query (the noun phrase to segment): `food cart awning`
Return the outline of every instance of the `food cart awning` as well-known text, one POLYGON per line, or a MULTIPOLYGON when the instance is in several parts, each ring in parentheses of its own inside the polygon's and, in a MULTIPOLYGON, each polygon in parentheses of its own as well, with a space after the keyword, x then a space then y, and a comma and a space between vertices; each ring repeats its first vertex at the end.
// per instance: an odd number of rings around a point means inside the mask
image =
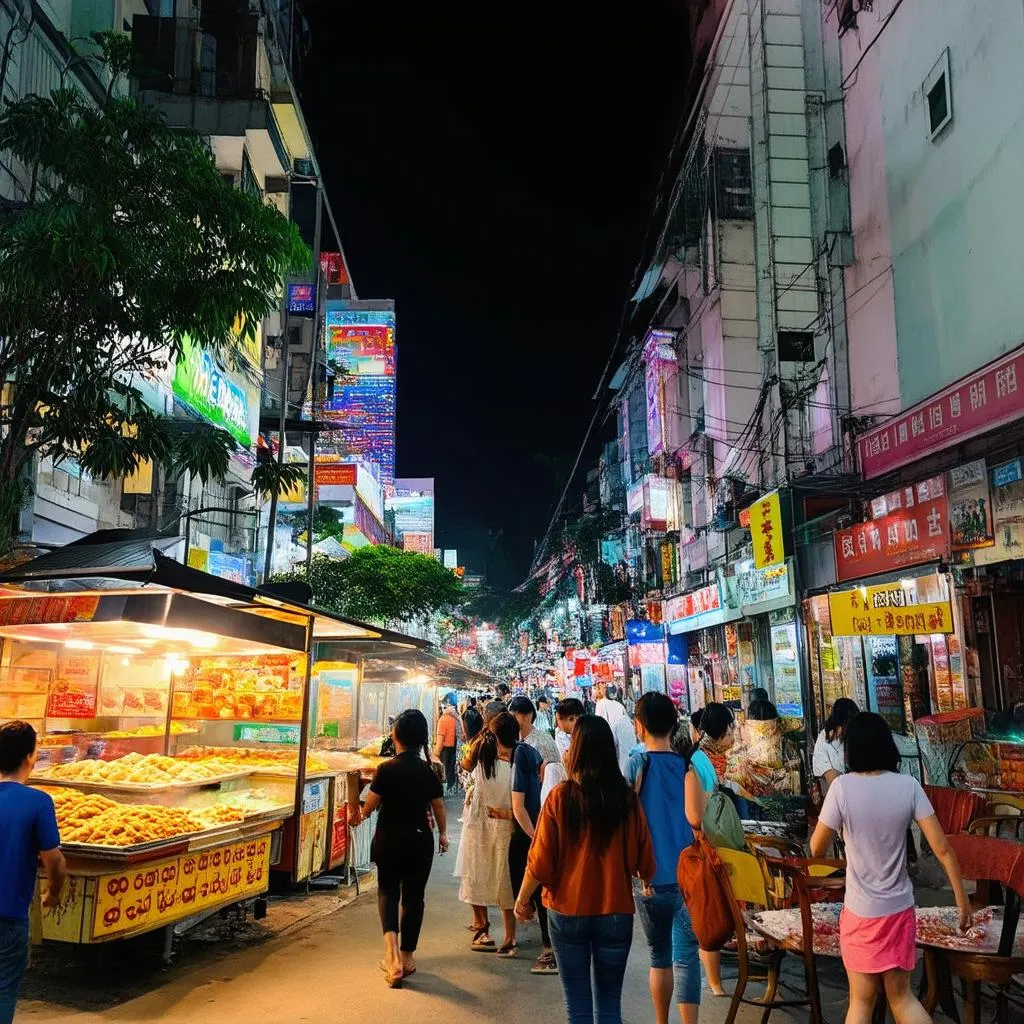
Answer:
POLYGON ((163 555, 155 546, 160 541, 136 538, 92 544, 85 539, 39 556, 0 574, 0 596, 13 597, 26 594, 136 591, 142 587, 151 592, 171 592, 202 599, 247 613, 302 624, 313 618, 313 641, 344 640, 374 641, 401 650, 417 650, 430 648, 427 641, 368 624, 191 568, 163 555))

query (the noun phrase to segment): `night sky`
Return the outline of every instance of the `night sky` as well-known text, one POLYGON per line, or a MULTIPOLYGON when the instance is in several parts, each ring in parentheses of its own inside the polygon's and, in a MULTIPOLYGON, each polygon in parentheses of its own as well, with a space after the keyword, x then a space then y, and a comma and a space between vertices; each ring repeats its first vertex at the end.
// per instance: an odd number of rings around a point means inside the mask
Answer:
POLYGON ((591 396, 611 348, 638 261, 662 164, 679 119, 688 66, 684 0, 636 3, 605 17, 597 5, 551 0, 544 4, 413 4, 339 0, 306 0, 315 46, 302 83, 302 100, 359 298, 395 298, 398 322, 398 475, 436 477, 437 545, 460 548, 461 561, 505 587, 519 582, 545 529, 592 412, 591 396))

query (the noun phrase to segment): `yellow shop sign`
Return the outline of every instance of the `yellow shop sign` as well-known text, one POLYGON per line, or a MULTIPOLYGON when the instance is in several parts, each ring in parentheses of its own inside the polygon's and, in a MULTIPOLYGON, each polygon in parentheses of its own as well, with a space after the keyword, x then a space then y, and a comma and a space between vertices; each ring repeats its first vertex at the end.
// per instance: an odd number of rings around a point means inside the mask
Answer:
POLYGON ((914 584, 893 583, 879 586, 861 587, 828 595, 832 631, 833 635, 889 635, 946 634, 954 632, 953 612, 949 599, 917 603, 914 584))

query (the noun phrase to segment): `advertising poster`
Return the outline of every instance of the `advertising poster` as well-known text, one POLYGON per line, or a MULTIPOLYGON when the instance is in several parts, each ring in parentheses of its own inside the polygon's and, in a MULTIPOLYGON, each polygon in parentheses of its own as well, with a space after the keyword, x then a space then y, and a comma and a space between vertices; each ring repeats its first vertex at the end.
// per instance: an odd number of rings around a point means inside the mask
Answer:
POLYGON ((774 675, 775 702, 780 716, 786 717, 803 718, 802 696, 796 644, 796 624, 790 623, 771 626, 770 637, 774 675))
MULTIPOLYGON (((954 705, 952 683, 948 650, 944 636, 935 635, 931 637, 931 644, 938 712, 942 713, 954 710, 954 705)), ((927 643, 927 638, 922 637, 919 642, 927 643)))
POLYGON ((884 718, 894 732, 904 732, 904 716, 903 697, 899 673, 898 643, 895 636, 871 636, 865 639, 865 652, 868 658, 869 708, 884 718))
POLYGON ((992 506, 989 491, 987 466, 984 459, 979 459, 950 470, 950 491, 949 496, 951 539, 952 550, 957 551, 994 546, 994 536, 992 506))
POLYGON ((354 719, 354 700, 358 671, 355 665, 340 662, 318 664, 315 669, 317 686, 317 706, 316 729, 318 735, 338 739, 351 739, 354 719))
POLYGON ((1024 475, 1020 459, 1009 463, 993 468, 991 476, 992 485, 991 489, 994 542, 993 546, 973 551, 974 564, 979 565, 1024 558, 1024 475))
POLYGON ((61 718, 90 719, 96 717, 98 683, 101 656, 97 653, 62 650, 58 656, 56 673, 51 685, 47 707, 47 717, 61 718))

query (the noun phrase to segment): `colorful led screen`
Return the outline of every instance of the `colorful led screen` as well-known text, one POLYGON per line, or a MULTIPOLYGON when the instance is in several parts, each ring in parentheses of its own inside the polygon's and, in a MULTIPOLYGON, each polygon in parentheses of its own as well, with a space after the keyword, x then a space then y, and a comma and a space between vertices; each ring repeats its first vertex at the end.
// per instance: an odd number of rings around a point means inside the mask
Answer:
POLYGON ((327 399, 323 416, 334 428, 321 436, 317 449, 323 453, 340 455, 348 459, 358 459, 376 468, 381 483, 388 489, 393 483, 395 468, 396 342, 394 303, 390 301, 329 300, 326 305, 326 333, 328 362, 335 375, 333 396, 327 399))

